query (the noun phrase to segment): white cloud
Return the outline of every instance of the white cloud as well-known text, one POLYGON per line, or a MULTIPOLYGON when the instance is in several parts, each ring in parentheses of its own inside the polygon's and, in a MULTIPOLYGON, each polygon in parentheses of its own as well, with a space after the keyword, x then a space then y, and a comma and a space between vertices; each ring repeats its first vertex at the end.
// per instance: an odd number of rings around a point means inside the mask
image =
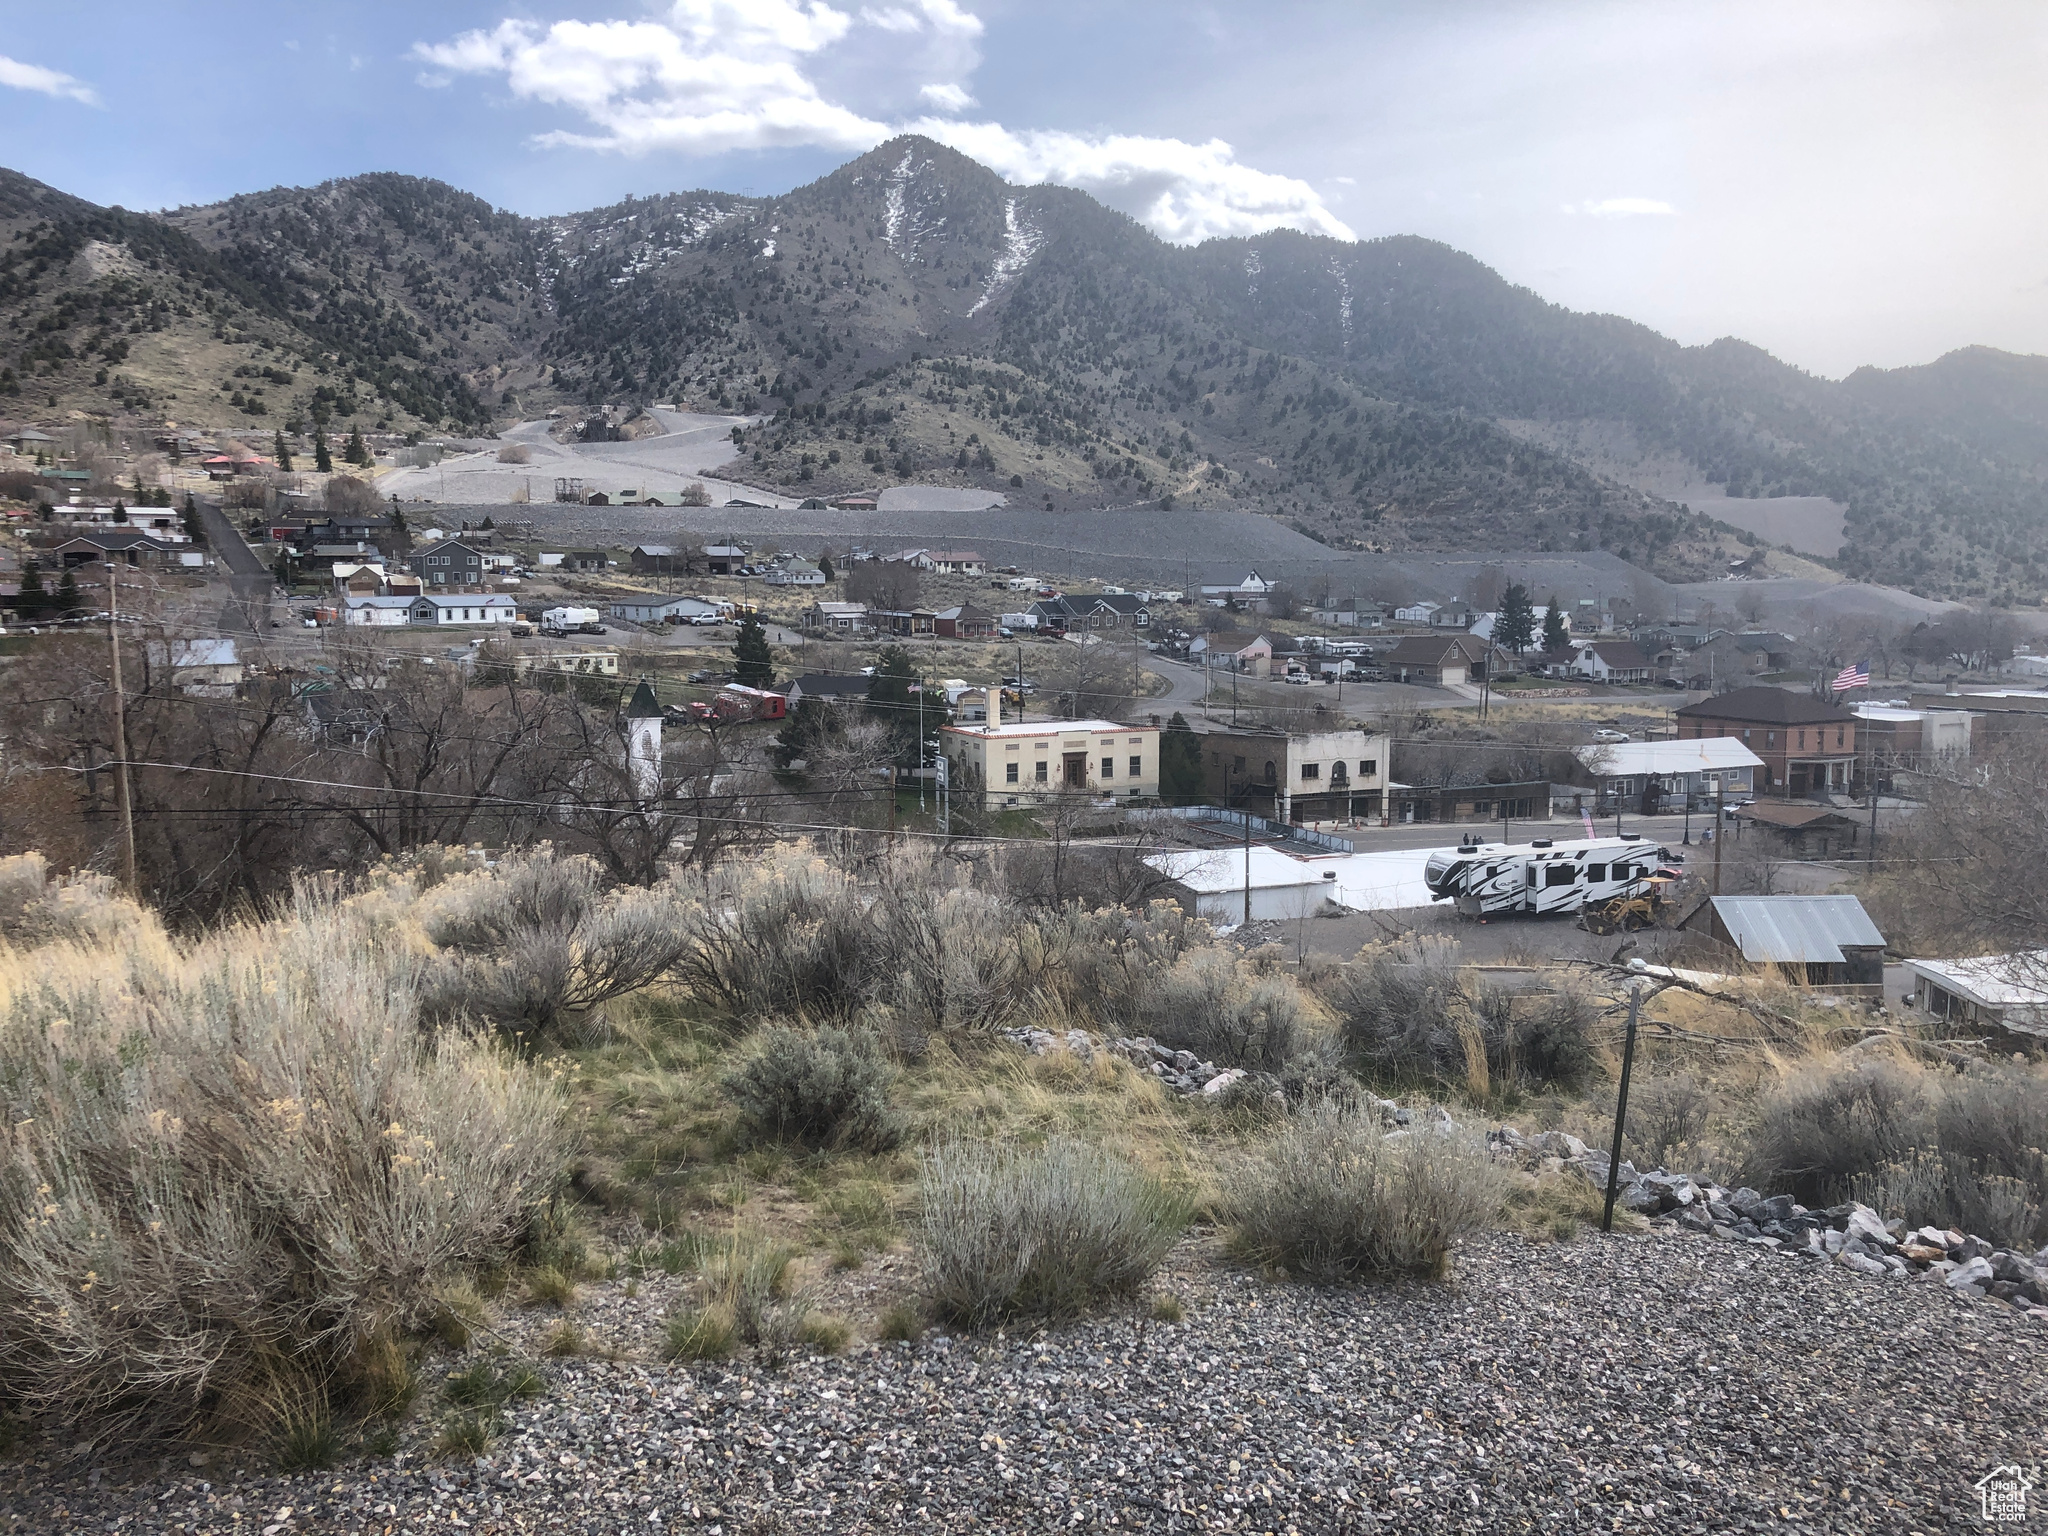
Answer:
POLYGON ((92 87, 67 74, 42 66, 20 62, 0 54, 0 85, 35 92, 92 106, 101 106, 100 99, 92 87))
POLYGON ((920 96, 934 106, 943 111, 956 113, 975 104, 975 100, 962 86, 952 83, 927 83, 920 88, 920 96))
POLYGON ((700 155, 746 149, 804 147, 860 152, 904 131, 924 133, 1023 183, 1051 182, 1083 189, 1177 243, 1291 227, 1345 239, 1353 237, 1307 182, 1239 164, 1229 143, 1129 135, 1089 136, 924 116, 906 122, 900 114, 913 100, 950 115, 975 104, 965 83, 978 65, 983 23, 953 0, 901 0, 848 13, 818 0, 675 0, 660 20, 535 23, 514 19, 412 49, 426 86, 444 85, 455 75, 499 76, 515 98, 565 108, 586 125, 539 134, 537 144, 641 155, 663 151, 700 155))
POLYGON ((1672 204, 1660 200, 1632 197, 1623 197, 1595 200, 1587 200, 1575 205, 1566 205, 1564 211, 1573 214, 1579 213, 1598 218, 1621 218, 1650 216, 1663 217, 1676 216, 1678 211, 1672 204))
POLYGON ((1354 233, 1331 213, 1308 182, 1239 164, 1230 145, 1218 139, 1199 145, 1171 138, 1117 135, 1097 139, 1058 131, 1014 132, 995 124, 953 123, 927 119, 909 126, 974 158, 1015 183, 1049 182, 1078 188, 1139 220, 1168 242, 1190 243, 1213 237, 1245 236, 1284 226, 1349 241, 1354 233))

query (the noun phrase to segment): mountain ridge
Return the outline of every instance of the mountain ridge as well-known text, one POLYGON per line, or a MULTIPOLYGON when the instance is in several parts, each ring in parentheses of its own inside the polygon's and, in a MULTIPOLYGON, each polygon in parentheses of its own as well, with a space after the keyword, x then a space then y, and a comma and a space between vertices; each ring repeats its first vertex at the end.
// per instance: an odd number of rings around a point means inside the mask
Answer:
POLYGON ((682 191, 544 219, 508 213, 444 183, 381 172, 147 215, 101 208, 11 172, 0 173, 0 323, 0 411, 77 410, 125 421, 167 415, 255 432, 332 422, 477 431, 552 409, 680 398, 715 410, 773 410, 734 470, 763 484, 828 495, 896 478, 995 487, 1065 511, 1167 501, 1262 512, 1337 548, 1609 549, 1675 580, 1708 576, 1755 543, 1657 491, 1678 477, 1742 499, 1825 498, 1845 509, 1840 570, 1932 596, 2037 604, 2048 581, 2048 360, 1966 347, 1927 364, 1823 380, 1733 337, 1689 348, 1625 317, 1565 310, 1443 243, 1404 234, 1350 242, 1285 230, 1176 248, 1072 188, 1013 186, 954 150, 914 137, 895 140, 776 198, 682 191), (1581 431, 1635 444, 1644 468, 1575 450, 1581 431))

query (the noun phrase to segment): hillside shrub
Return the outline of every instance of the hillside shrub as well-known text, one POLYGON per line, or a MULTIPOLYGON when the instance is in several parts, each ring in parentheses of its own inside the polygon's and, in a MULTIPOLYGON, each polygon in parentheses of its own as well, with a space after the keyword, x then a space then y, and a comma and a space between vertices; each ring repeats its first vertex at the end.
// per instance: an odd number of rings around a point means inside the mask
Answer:
POLYGON ((1317 1283, 1339 1283, 1371 1276, 1441 1273, 1453 1243, 1496 1222, 1504 1208, 1508 1178, 1478 1144, 1459 1136, 1420 1130, 1385 1139, 1377 1117, 1328 1102, 1310 1105, 1284 1125, 1226 1184, 1225 1210, 1237 1251, 1317 1283))
POLYGON ((2033 1249, 2048 1242, 2048 1081, 2037 1072, 2009 1065, 1977 1065, 1962 1073, 1936 1075, 1930 1090, 1934 1099, 1931 1145, 1919 1147, 1849 1181, 1851 1194, 1889 1215, 1903 1216, 1910 1224, 1955 1228, 2002 1244, 2033 1249))
POLYGON ((505 857, 495 870, 450 878, 422 898, 422 919, 428 938, 445 953, 430 987, 430 1010, 436 1017, 471 1017, 529 1044, 557 1038, 588 1039, 602 1035, 604 1006, 655 981, 678 963, 688 946, 682 911, 671 888, 607 890, 599 865, 587 857, 561 855, 545 844, 529 853, 505 857))
POLYGON ((1260 974, 1256 965, 1225 945, 1190 950, 1164 971, 1139 1008, 1144 1031, 1173 1049, 1184 1049, 1222 1066, 1275 1072, 1310 1045, 1315 1028, 1313 1005, 1291 980, 1282 975, 1260 974))
POLYGON ((962 1140, 943 1142, 923 1155, 920 1179, 922 1210, 917 1235, 924 1295, 936 1316, 973 1328, 1014 1316, 1069 1316, 1106 1298, 1134 1295, 1142 1289, 1186 1224, 1186 1204, 1122 1159, 1094 1145, 1056 1136, 1039 1148, 962 1140))
POLYGON ((91 1434, 187 1431, 241 1421, 298 1382, 322 1392, 380 1380, 393 1336, 432 1323, 444 1291, 470 1268, 502 1262, 558 1177, 564 1154, 563 1099, 549 1076, 458 1030, 421 1031, 415 961, 339 908, 304 903, 287 919, 227 930, 184 951, 57 944, 0 961, 0 1397, 51 1423, 91 1434))
POLYGON ((1422 942, 1381 950, 1332 981, 1325 993, 1344 1041, 1371 1071, 1395 1080, 1457 1082, 1482 1095, 1490 1084, 1573 1089, 1582 1086, 1598 1067, 1595 1033, 1599 1009, 1579 984, 1566 979, 1539 993, 1519 994, 1477 984, 1452 962, 1450 946, 1422 942))
POLYGON ((0 937, 24 947, 61 941, 110 946, 134 941, 145 931, 161 934, 155 916, 126 896, 115 879, 92 871, 78 871, 66 876, 55 875, 42 853, 30 852, 0 859, 0 937))
POLYGON ((746 1128, 757 1138, 795 1142, 814 1149, 841 1148, 881 1152, 901 1140, 902 1125, 889 1106, 888 1091, 895 1075, 868 1034, 828 1027, 809 1032, 776 1025, 761 1032, 748 1059, 723 1079, 723 1087, 746 1128))
POLYGON ((1922 1071, 1887 1059, 1835 1059, 1807 1064, 1759 1100, 1743 1161, 1743 1181, 1763 1191, 1789 1193, 1808 1206, 1827 1206, 1851 1197, 1854 1182, 1906 1159, 1914 1150, 1934 1145, 1930 1082, 1922 1071))

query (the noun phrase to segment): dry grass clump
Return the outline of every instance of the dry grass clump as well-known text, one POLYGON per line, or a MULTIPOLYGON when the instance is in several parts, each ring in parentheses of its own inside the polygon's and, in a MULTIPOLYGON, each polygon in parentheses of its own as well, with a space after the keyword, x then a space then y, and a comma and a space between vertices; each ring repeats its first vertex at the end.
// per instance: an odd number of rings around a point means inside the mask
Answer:
POLYGON ((287 1383, 337 1391, 379 1375, 363 1362, 447 1309, 437 1294, 470 1267, 502 1261, 559 1175, 564 1150, 563 1100, 553 1079, 456 1030, 428 1036, 418 1024, 418 975, 409 951, 382 943, 345 909, 308 901, 280 921, 235 928, 180 951, 158 942, 111 950, 70 942, 0 954, 0 1233, 0 1394, 47 1421, 91 1432, 184 1430, 246 1420, 287 1383))
POLYGON ((1105 1298, 1136 1294, 1147 1282, 1187 1222, 1186 1202, 1100 1147, 1057 1136, 1038 1149, 963 1140, 941 1141, 923 1157, 920 1185, 922 1210, 918 1233, 923 1293, 936 1315, 974 1328, 1011 1316, 1055 1316, 1076 1313, 1105 1298))
POLYGON ((532 452, 528 445, 515 443, 501 446, 496 455, 496 461, 503 464, 526 465, 532 463, 532 452))
POLYGON ((725 1091, 751 1135, 763 1139, 792 1141, 814 1149, 849 1148, 874 1152, 892 1148, 902 1137, 902 1124, 889 1105, 888 1092, 895 1075, 871 1037, 862 1032, 825 1028, 810 1032, 775 1026, 761 1032, 749 1057, 722 1080, 725 1091))
POLYGON ((1508 1191, 1507 1177, 1479 1146, 1465 1138, 1431 1132, 1402 1133, 1386 1139, 1376 1117, 1325 1103, 1310 1106, 1291 1120, 1228 1181, 1224 1204, 1238 1252, 1322 1284, 1382 1275, 1442 1273, 1452 1244, 1498 1220, 1508 1191))

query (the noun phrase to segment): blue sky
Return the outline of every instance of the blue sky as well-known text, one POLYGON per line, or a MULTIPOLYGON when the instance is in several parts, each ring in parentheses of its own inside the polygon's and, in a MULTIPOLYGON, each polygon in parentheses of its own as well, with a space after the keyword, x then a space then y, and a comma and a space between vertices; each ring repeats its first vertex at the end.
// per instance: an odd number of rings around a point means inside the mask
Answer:
POLYGON ((1918 362, 1970 342, 2048 353, 2048 209, 2038 169, 2048 148, 2048 6, 1998 3, 1553 0, 1549 3, 1125 4, 967 0, 574 0, 538 5, 366 1, 311 5, 111 2, 84 6, 10 5, 0 39, 0 162, 95 201, 153 208, 380 169, 438 177, 522 213, 558 213, 640 193, 705 186, 767 194, 800 184, 908 125, 944 138, 1010 177, 1079 185, 1180 241, 1285 224, 1345 237, 1419 233, 1457 245, 1560 304, 1625 314, 1691 343, 1737 334, 1819 373, 1918 362))

